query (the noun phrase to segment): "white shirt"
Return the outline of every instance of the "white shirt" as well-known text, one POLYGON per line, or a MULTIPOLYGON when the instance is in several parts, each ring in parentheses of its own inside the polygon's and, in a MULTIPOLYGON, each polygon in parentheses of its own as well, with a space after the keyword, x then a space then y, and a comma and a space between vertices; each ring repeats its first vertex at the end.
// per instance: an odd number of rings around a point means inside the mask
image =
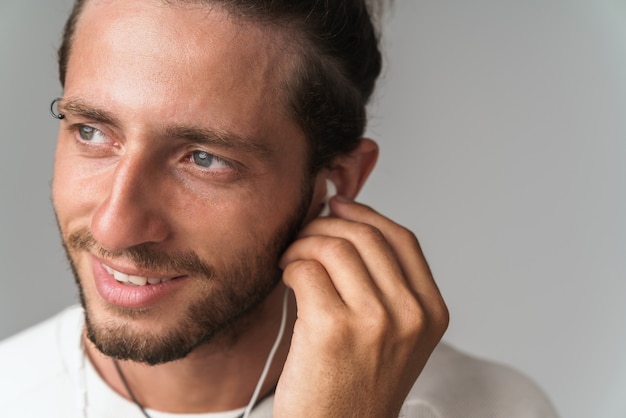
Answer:
MULTIPOLYGON (((73 307, 38 325, 0 343, 0 416, 10 418, 139 418, 143 416, 136 405, 116 393, 101 378, 84 354, 81 343, 84 316, 81 308, 73 307)), ((553 418, 558 417, 550 402, 536 385, 524 376, 510 368, 467 356, 442 343, 437 347, 405 401, 399 418, 553 418)), ((147 409, 152 418, 233 418, 239 416, 243 410, 203 414, 170 414, 147 409)), ((269 397, 255 407, 250 418, 272 418, 273 397, 269 397)))

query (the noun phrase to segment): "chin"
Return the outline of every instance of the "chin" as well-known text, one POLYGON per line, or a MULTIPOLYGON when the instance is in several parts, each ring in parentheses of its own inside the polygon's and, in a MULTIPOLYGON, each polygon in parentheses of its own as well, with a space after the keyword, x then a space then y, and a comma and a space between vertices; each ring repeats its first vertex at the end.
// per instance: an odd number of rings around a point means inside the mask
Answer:
POLYGON ((156 308, 132 309, 110 306, 95 306, 90 297, 86 297, 83 285, 79 286, 82 301, 85 313, 86 335, 99 351, 109 357, 152 365, 156 365, 184 358, 198 348, 213 344, 221 348, 233 346, 238 340, 240 335, 255 324, 263 302, 280 281, 280 273, 277 269, 271 276, 257 282, 243 294, 234 290, 237 286, 217 290, 209 286, 202 287, 206 294, 201 295, 197 300, 169 304, 168 308, 186 306, 180 312, 162 311, 156 308))

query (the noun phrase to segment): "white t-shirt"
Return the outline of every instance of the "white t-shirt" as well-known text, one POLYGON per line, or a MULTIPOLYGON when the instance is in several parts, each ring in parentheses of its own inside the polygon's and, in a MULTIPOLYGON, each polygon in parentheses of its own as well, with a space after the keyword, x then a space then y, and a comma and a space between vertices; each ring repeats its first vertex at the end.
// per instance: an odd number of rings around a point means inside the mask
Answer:
MULTIPOLYGON (((0 348, 0 416, 10 418, 139 418, 143 416, 136 405, 116 393, 104 382, 84 355, 80 343, 84 320, 82 308, 74 307, 1 343, 0 348)), ((401 411, 400 418, 553 418, 558 417, 550 402, 536 385, 524 376, 510 368, 474 358, 461 353, 442 343, 437 348, 409 394, 401 411)), ((197 414, 170 414, 147 409, 152 418, 235 418, 243 413, 243 409, 219 413, 197 414)), ((269 397, 255 407, 250 418, 272 418, 273 397, 269 397)))

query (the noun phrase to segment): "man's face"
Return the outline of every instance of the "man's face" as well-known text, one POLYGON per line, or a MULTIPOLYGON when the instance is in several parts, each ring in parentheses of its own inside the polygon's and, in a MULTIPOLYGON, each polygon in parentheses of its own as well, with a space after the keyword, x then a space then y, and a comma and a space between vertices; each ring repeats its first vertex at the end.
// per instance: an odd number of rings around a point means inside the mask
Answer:
POLYGON ((53 185, 53 199, 62 235, 78 281, 86 311, 90 337, 105 354, 153 363, 172 360, 184 355, 230 325, 264 299, 280 277, 276 266, 278 257, 308 215, 312 183, 307 177, 305 136, 288 115, 284 88, 291 63, 288 45, 278 33, 234 19, 219 9, 195 5, 167 5, 160 1, 121 0, 105 1, 90 0, 79 20, 70 55, 61 110, 66 115, 60 126, 53 185))

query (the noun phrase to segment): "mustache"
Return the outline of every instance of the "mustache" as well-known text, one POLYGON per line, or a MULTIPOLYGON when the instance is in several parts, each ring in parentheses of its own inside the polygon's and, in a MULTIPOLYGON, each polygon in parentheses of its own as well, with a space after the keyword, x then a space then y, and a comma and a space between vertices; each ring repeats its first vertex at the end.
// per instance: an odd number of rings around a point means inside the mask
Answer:
POLYGON ((195 252, 191 251, 172 253, 167 253, 144 244, 137 245, 124 250, 114 251, 108 250, 100 246, 90 232, 86 229, 82 229, 69 235, 66 242, 69 249, 76 251, 91 251, 95 250, 100 256, 106 259, 124 258, 129 260, 141 269, 171 271, 203 276, 207 279, 211 279, 216 276, 213 268, 202 260, 195 252))

